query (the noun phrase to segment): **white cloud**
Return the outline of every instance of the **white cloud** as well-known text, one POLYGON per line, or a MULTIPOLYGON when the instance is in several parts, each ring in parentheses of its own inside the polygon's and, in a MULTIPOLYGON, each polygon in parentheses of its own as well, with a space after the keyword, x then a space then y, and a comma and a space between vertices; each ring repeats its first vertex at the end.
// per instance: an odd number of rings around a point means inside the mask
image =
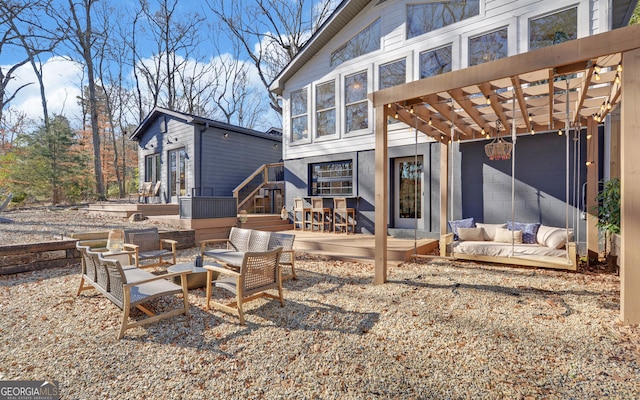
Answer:
MULTIPOLYGON (((77 97, 81 95, 80 83, 82 79, 83 73, 81 64, 71 60, 59 57, 50 57, 43 66, 43 78, 47 100, 48 109, 50 116, 57 114, 65 115, 75 124, 74 120, 81 118, 81 109, 77 102, 77 97)), ((29 63, 19 68, 15 74, 15 79, 8 85, 8 92, 11 93, 20 86, 29 83, 33 83, 22 89, 9 105, 12 108, 25 113, 28 117, 38 122, 42 121, 42 111, 40 91, 36 76, 29 63)), ((8 67, 2 66, 3 70, 8 67)))

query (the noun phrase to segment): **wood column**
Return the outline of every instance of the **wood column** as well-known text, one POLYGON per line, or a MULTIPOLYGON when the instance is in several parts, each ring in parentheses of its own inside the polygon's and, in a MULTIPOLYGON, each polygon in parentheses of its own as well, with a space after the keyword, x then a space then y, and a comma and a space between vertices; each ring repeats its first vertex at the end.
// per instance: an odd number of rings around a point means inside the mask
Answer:
POLYGON ((447 143, 441 143, 440 146, 440 234, 441 236, 447 233, 448 213, 448 204, 449 200, 448 193, 449 189, 448 170, 449 166, 448 147, 447 143))
POLYGON ((375 199, 374 204, 375 214, 375 269, 374 284, 384 284, 387 280, 387 235, 388 213, 389 202, 387 194, 389 193, 388 186, 389 177, 388 158, 387 117, 386 111, 387 107, 383 105, 375 108, 375 199))
POLYGON ((596 199, 598 194, 598 183, 599 179, 598 172, 600 168, 599 163, 599 151, 598 124, 593 118, 589 118, 587 128, 587 162, 591 164, 587 168, 586 206, 586 233, 587 255, 587 263, 597 262, 599 255, 599 245, 597 209, 598 203, 596 199))
POLYGON ((640 142, 637 137, 640 132, 640 76, 640 48, 623 53, 622 58, 623 70, 621 74, 622 95, 621 100, 621 136, 620 140, 621 160, 621 247, 620 273, 621 295, 620 308, 620 320, 627 325, 640 323, 640 247, 640 142))

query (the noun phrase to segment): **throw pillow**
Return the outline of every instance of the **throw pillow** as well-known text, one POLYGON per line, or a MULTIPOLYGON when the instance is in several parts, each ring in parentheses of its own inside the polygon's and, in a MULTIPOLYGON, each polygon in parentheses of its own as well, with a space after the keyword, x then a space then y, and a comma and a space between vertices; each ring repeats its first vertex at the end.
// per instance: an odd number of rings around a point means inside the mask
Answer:
POLYGON ((522 244, 523 242, 522 240, 523 232, 518 230, 513 231, 508 229, 502 228, 497 228, 495 233, 495 237, 494 241, 504 243, 513 243, 518 244, 522 244))
POLYGON ((497 228, 506 228, 507 224, 494 224, 476 223, 476 227, 483 228, 485 235, 484 240, 487 241, 494 241, 495 237, 495 232, 497 228))
POLYGON ((568 241, 572 240, 573 236, 573 230, 569 229, 569 236, 567 239, 567 231, 565 228, 553 227, 542 225, 538 228, 537 236, 537 240, 538 244, 551 248, 560 249, 564 247, 568 241))
POLYGON ((507 224, 507 228, 510 230, 518 230, 522 231, 522 243, 531 244, 537 244, 537 239, 536 235, 540 225, 539 223, 522 223, 518 222, 508 221, 507 224))
POLYGON ((484 241, 485 234, 483 228, 463 228, 459 227, 458 232, 459 240, 464 241, 484 241))
POLYGON ((447 221, 451 230, 454 235, 454 240, 458 240, 459 239, 458 234, 458 228, 472 228, 475 226, 474 221, 474 217, 460 220, 447 221))

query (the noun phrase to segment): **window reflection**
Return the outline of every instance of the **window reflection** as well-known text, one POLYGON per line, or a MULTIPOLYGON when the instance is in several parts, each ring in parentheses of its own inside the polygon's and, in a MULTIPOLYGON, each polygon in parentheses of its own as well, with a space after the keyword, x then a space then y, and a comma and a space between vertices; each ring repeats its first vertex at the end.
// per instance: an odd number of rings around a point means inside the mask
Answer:
POLYGON ((293 142, 307 139, 308 137, 307 99, 307 88, 292 92, 291 97, 291 141, 293 142))
POLYGON ((437 1, 419 4, 411 4, 407 5, 407 39, 424 34, 480 14, 480 0, 474 0, 467 1, 461 0, 451 0, 449 1, 437 1))
POLYGON ((343 62, 380 49, 381 29, 380 19, 378 19, 348 41, 341 47, 332 53, 330 63, 332 67, 340 64, 343 62))
POLYGON ((368 128, 368 111, 367 90, 367 71, 365 71, 345 77, 345 109, 346 131, 347 132, 368 128))
POLYGON ((530 20, 530 30, 529 44, 530 50, 536 49, 564 42, 569 40, 573 40, 577 38, 577 8, 573 8, 557 13, 530 20))
POLYGON ((420 79, 426 78, 452 71, 452 46, 450 45, 441 48, 420 53, 420 79))
POLYGON ((316 136, 321 137, 329 135, 334 135, 336 131, 335 92, 335 81, 324 83, 316 86, 316 136))
POLYGON ((504 28, 499 30, 475 37, 469 39, 469 65, 472 66, 507 57, 508 53, 507 28, 504 28))

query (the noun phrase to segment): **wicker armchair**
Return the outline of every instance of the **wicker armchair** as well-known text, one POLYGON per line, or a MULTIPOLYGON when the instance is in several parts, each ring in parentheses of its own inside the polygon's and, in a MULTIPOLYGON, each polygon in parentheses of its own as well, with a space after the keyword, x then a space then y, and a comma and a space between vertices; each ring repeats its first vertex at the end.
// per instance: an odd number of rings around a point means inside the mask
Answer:
POLYGON ((139 268, 143 268, 164 265, 176 265, 177 249, 176 251, 177 241, 169 239, 161 239, 157 228, 147 228, 149 229, 131 230, 124 230, 125 238, 124 250, 133 251, 135 266, 139 268), (145 264, 141 264, 140 261, 157 259, 157 263, 145 264), (162 246, 166 244, 170 246, 171 251, 162 246), (172 257, 171 261, 165 260, 164 257, 172 257))
POLYGON ((239 273, 217 265, 205 265, 204 268, 208 270, 206 293, 206 309, 210 310, 210 304, 217 309, 237 315, 241 324, 245 324, 243 305, 247 302, 262 297, 267 297, 279 300, 282 307, 284 303, 279 261, 282 250, 281 247, 271 251, 263 252, 248 252, 244 254, 243 262, 239 273), (236 296, 236 300, 225 304, 211 301, 212 288, 213 286, 230 291, 236 296), (230 277, 213 280, 213 272, 218 272, 225 275, 230 275, 230 277), (265 292, 272 289, 278 289, 278 296, 265 292))

